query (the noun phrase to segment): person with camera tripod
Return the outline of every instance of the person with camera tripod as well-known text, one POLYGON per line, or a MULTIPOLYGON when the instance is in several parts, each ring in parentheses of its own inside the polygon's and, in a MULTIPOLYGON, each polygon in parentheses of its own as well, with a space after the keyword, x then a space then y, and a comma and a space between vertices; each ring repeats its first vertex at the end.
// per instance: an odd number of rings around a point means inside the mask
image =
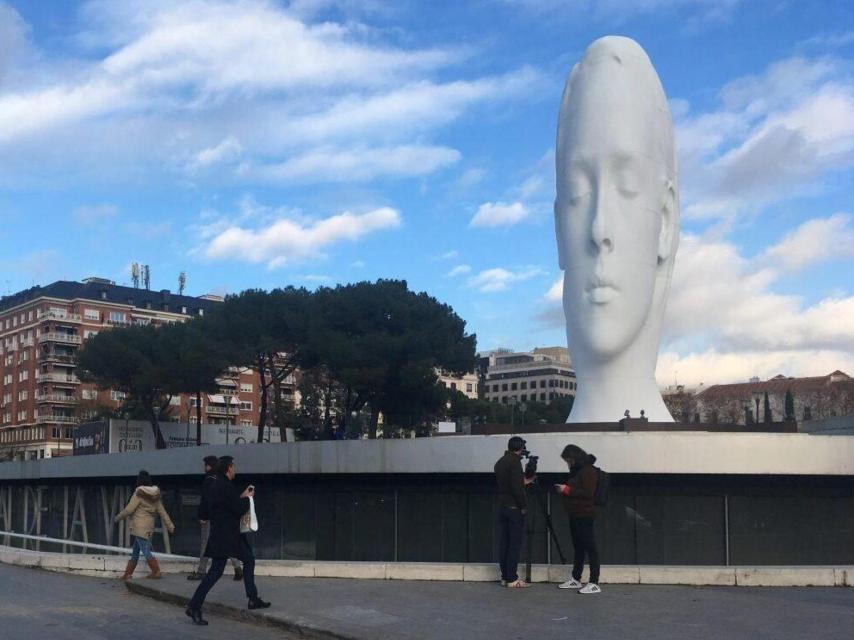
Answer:
POLYGON ((599 586, 600 563, 594 530, 594 523, 596 515, 596 505, 594 500, 599 482, 599 473, 595 467, 596 457, 587 453, 577 445, 571 444, 565 447, 561 454, 562 459, 566 462, 569 468, 569 477, 566 483, 553 485, 555 489, 564 499, 564 504, 569 516, 570 531, 574 549, 574 562, 570 579, 558 586, 562 589, 574 589, 583 594, 594 594, 602 592, 599 586), (590 563, 590 579, 586 585, 581 582, 585 555, 590 563))
POLYGON ((525 486, 533 481, 533 478, 526 478, 523 472, 521 459, 525 450, 525 440, 515 435, 508 441, 508 449, 494 466, 500 505, 498 519, 500 531, 499 560, 501 575, 501 585, 510 588, 526 588, 531 585, 518 578, 518 567, 527 502, 525 486))

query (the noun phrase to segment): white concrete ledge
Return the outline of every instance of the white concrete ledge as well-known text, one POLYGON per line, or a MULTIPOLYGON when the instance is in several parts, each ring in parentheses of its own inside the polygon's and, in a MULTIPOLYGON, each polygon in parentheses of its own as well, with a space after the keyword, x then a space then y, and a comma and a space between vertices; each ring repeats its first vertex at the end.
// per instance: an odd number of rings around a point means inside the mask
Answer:
MULTIPOLYGON (((854 566, 743 566, 739 567, 695 566, 606 565, 602 567, 600 583, 610 584, 795 587, 814 586, 854 587, 854 566)), ((359 562, 260 560, 256 566, 256 575, 272 577, 328 578, 486 582, 497 581, 499 577, 496 565, 471 563, 359 562)), ((116 577, 122 574, 128 556, 108 556, 39 552, 0 545, 0 562, 8 564, 97 577, 116 577)), ((532 565, 532 582, 559 583, 568 579, 570 567, 562 565, 532 565)), ((162 573, 188 573, 195 568, 193 562, 160 559, 162 573)), ((140 568, 137 575, 145 576, 146 568, 140 568)), ((524 565, 519 566, 519 575, 524 576, 524 565)))

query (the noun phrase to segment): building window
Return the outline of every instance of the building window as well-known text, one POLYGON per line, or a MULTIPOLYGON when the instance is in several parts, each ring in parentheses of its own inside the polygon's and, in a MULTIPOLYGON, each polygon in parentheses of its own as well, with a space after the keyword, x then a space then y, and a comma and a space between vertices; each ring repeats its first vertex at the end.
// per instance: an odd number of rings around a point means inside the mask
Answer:
POLYGON ((527 394, 522 394, 521 397, 521 401, 524 402, 527 400, 527 394))
POLYGON ((241 411, 252 411, 252 402, 246 401, 240 401, 239 406, 241 411))
POLYGON ((544 402, 546 401, 546 393, 542 392, 544 393, 540 393, 540 400, 544 402))
POLYGON ((111 390, 110 395, 111 393, 111 399, 114 401, 120 401, 125 399, 126 395, 126 393, 121 391, 111 390))
POLYGON ((126 314, 122 312, 111 311, 109 315, 109 320, 111 323, 124 324, 126 321, 126 314))
POLYGON ((499 386, 498 384, 494 384, 493 386, 492 384, 492 391, 495 393, 499 391, 499 386))
POLYGON ((520 383, 520 386, 521 390, 526 390, 527 388, 527 381, 524 381, 520 383))
MULTIPOLYGON (((546 381, 544 380, 540 380, 539 386, 541 387, 539 388, 545 388, 546 386, 546 381)), ((543 397, 544 400, 544 394, 541 394, 543 397)))
POLYGON ((473 390, 473 384, 471 383, 466 383, 466 392, 472 392, 473 390))
POLYGON ((240 392, 247 393, 252 393, 253 391, 253 385, 250 383, 241 383, 240 386, 240 392))
POLYGON ((511 389, 512 391, 516 391, 518 386, 517 383, 511 383, 511 389))
POLYGON ((507 383, 503 383, 502 386, 502 391, 508 391, 508 385, 507 383))
POLYGON ((806 405, 803 409, 803 418, 806 422, 806 420, 810 420, 812 419, 811 414, 811 407, 807 406, 806 405))
POLYGON ((100 319, 100 312, 95 309, 90 309, 86 308, 88 309, 84 309, 84 319, 88 320, 99 321, 100 319))
POLYGON ((244 426, 249 427, 247 426, 252 426, 252 422, 249 420, 241 420, 241 425, 244 426))
POLYGON ((82 389, 82 398, 85 400, 93 400, 97 399, 97 391, 93 389, 82 389))

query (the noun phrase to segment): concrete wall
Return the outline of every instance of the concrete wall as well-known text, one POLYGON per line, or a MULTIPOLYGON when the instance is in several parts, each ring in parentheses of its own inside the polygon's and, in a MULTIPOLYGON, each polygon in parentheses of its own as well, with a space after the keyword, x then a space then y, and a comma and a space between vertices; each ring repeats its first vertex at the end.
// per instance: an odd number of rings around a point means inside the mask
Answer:
MULTIPOLYGON (((491 473, 494 462, 504 451, 507 440, 505 436, 460 436, 407 440, 335 441, 195 447, 157 451, 0 463, 0 481, 12 482, 55 479, 129 477, 142 467, 154 475, 199 475, 202 456, 233 454, 242 473, 263 474, 379 474, 491 473)), ((796 434, 669 432, 615 432, 611 433, 531 434, 525 436, 530 450, 540 456, 540 470, 546 473, 563 473, 566 467, 559 455, 565 444, 572 442, 597 455, 600 465, 610 473, 629 474, 797 475, 843 476, 854 475, 854 436, 796 434)))

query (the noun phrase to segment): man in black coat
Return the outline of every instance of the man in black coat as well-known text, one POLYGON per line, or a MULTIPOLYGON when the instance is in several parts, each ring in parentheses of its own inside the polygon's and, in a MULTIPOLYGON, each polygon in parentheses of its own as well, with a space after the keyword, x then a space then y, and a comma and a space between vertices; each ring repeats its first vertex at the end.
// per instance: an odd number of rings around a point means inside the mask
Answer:
POLYGON ((239 495, 232 482, 236 474, 234 462, 232 456, 223 456, 218 462, 216 479, 207 492, 207 505, 210 522, 210 534, 204 555, 212 559, 211 567, 194 594, 185 613, 197 624, 206 625, 207 621, 203 620, 201 609, 207 594, 222 575, 229 557, 237 557, 243 562, 243 577, 249 610, 269 607, 270 603, 259 599, 254 580, 255 561, 253 552, 245 535, 240 532, 240 520, 249 510, 249 498, 254 496, 254 487, 250 485, 239 495))
MULTIPOLYGON (((198 518, 200 522, 201 533, 200 554, 199 562, 196 570, 187 576, 187 580, 202 580, 207 571, 209 560, 205 553, 210 532, 209 493, 216 479, 215 469, 219 459, 215 456, 207 456, 203 459, 205 475, 201 490, 201 497, 198 512, 198 518)), ((243 579, 243 573, 240 562, 233 556, 230 560, 234 570, 234 580, 239 581, 243 579)))

